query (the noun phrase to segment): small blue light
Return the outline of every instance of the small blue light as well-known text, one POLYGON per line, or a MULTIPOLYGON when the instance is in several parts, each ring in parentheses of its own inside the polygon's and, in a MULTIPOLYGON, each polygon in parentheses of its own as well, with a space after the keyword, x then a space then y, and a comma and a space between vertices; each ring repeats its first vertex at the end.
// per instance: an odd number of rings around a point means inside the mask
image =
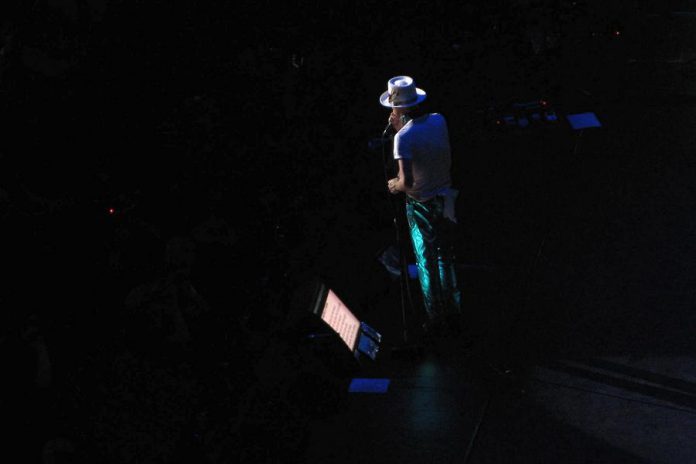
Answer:
POLYGON ((390 383, 390 379, 364 378, 353 378, 349 387, 349 393, 376 393, 383 394, 387 392, 390 383))
POLYGON ((416 265, 414 264, 409 264, 408 267, 408 273, 410 278, 413 279, 417 279, 418 277, 418 269, 416 265))

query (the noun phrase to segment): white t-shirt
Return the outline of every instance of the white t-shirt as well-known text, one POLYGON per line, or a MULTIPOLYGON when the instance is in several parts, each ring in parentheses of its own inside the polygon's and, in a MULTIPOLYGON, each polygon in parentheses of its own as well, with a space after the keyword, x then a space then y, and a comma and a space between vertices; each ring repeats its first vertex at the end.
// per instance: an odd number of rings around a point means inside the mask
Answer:
POLYGON ((405 193, 418 201, 424 201, 444 192, 451 186, 451 153, 447 125, 444 117, 438 113, 431 113, 409 121, 394 137, 394 159, 407 159, 411 160, 413 176, 413 186, 405 193))

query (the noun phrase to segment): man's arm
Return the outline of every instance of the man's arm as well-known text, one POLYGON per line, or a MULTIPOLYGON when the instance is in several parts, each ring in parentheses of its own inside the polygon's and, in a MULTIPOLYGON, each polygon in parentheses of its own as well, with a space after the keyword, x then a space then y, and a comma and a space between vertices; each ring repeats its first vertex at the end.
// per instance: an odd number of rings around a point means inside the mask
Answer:
POLYGON ((410 159, 403 159, 398 159, 399 171, 398 177, 388 180, 388 186, 390 193, 406 192, 412 188, 413 184, 412 164, 410 159))

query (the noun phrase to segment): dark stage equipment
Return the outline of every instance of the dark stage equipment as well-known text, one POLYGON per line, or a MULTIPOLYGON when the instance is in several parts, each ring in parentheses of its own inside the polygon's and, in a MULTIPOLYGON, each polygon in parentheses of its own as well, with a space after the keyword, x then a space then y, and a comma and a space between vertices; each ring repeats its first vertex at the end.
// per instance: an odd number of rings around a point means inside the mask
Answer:
POLYGON ((492 107, 488 109, 488 124, 496 127, 501 130, 516 133, 520 133, 559 127, 565 127, 574 130, 580 130, 593 127, 602 127, 594 112, 587 112, 571 114, 564 114, 547 99, 541 99, 524 102, 515 102, 500 108, 492 107))
POLYGON ((532 128, 537 128, 554 127, 558 125, 559 117, 555 108, 547 99, 542 99, 525 102, 519 102, 513 103, 502 108, 489 108, 489 119, 492 124, 503 130, 524 130, 532 128))

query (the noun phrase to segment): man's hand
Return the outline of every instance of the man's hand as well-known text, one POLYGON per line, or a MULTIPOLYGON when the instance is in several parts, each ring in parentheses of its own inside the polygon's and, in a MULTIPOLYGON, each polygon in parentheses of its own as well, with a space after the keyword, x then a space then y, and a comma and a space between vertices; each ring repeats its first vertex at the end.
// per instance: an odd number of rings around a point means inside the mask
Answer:
POLYGON ((399 177, 397 177, 388 180, 388 188, 390 193, 395 194, 399 193, 400 189, 399 186, 400 182, 399 181, 399 177))
POLYGON ((401 121, 401 117, 400 117, 402 113, 398 112, 397 109, 393 109, 389 117, 389 122, 393 128, 395 132, 398 132, 403 126, 402 122, 401 121))

